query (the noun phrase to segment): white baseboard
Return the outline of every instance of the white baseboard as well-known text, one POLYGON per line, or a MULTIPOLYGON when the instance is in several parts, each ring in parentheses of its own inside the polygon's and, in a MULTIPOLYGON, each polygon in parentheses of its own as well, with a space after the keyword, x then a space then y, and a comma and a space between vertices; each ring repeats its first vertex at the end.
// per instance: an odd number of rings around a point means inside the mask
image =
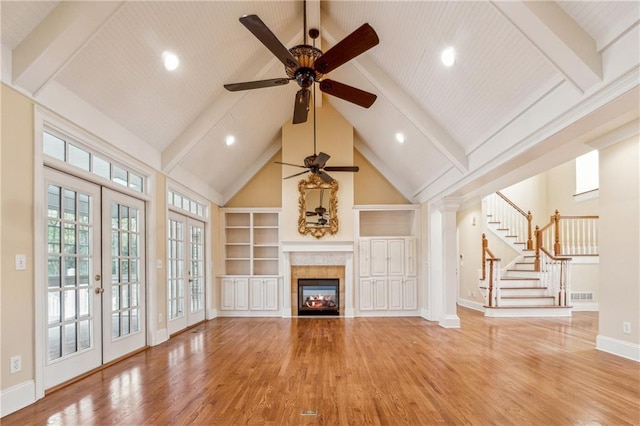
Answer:
POLYGON ((575 312, 599 312, 599 303, 577 303, 574 300, 572 303, 574 313, 575 312))
POLYGON ((207 311, 207 315, 206 318, 207 320, 211 320, 217 318, 218 314, 218 313, 217 309, 212 309, 207 311))
POLYGON ((457 304, 464 307, 478 311, 483 312, 485 311, 483 304, 478 302, 468 300, 464 299, 458 299, 457 304))
POLYGON ((458 316, 456 315, 445 315, 439 320, 439 325, 444 328, 460 328, 460 320, 458 316))
POLYGON ((32 379, 27 381, 3 390, 0 393, 0 417, 3 417, 21 409, 31 404, 35 403, 36 399, 35 394, 35 383, 32 379))
POLYGON ((420 311, 420 316, 426 320, 432 321, 432 320, 430 316, 430 312, 428 309, 424 308, 423 307, 420 311))
POLYGON ((638 362, 640 362, 640 345, 625 341, 601 335, 598 335, 596 339, 596 349, 609 353, 638 362))

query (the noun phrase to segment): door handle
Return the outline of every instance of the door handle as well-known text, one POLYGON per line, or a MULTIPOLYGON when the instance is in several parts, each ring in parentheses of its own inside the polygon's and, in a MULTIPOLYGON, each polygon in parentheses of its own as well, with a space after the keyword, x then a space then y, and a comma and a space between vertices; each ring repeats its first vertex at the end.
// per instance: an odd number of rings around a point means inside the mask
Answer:
POLYGON ((96 287, 94 291, 95 291, 96 294, 100 294, 104 293, 104 288, 100 287, 96 287))

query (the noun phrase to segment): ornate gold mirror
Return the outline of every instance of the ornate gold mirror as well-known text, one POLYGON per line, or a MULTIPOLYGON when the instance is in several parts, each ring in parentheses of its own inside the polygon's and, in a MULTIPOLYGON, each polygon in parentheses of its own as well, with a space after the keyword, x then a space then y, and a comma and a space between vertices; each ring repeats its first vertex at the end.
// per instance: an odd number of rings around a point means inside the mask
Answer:
POLYGON ((305 180, 301 180, 298 185, 299 193, 299 216, 298 227, 299 233, 303 235, 310 234, 318 239, 328 234, 331 235, 338 233, 337 203, 338 205, 337 196, 338 183, 335 179, 330 183, 326 183, 317 175, 313 173, 305 180))

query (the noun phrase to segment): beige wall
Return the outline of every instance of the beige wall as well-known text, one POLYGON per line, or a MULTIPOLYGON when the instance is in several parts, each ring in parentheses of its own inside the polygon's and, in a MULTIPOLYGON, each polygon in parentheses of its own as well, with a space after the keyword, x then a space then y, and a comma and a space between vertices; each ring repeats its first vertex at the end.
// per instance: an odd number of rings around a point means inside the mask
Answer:
MULTIPOLYGON (((274 161, 282 161, 282 152, 280 149, 267 163, 241 190, 228 201, 224 207, 281 207, 282 203, 282 170, 283 166, 274 163, 274 161)), ((298 171, 290 167, 295 171, 288 170, 292 174, 298 171)), ((299 161, 294 164, 301 164, 299 161)))
POLYGON ((599 335, 640 345, 640 192, 640 141, 637 136, 632 139, 611 146, 600 151, 600 299, 599 335), (622 332, 622 322, 630 322, 632 333, 629 335, 622 332))
POLYGON ((33 136, 34 122, 33 104, 23 96, 2 85, 0 94, 2 109, 1 152, 1 192, 2 264, 2 274, 0 278, 1 303, 0 310, 1 353, 0 360, 0 388, 4 389, 34 378, 34 274, 33 270, 34 256, 34 140, 33 136), (22 371, 15 374, 9 374, 10 356, 22 355, 22 371), (23 271, 15 271, 14 257, 17 254, 25 254, 27 258, 27 269, 23 271))
POLYGON ((361 153, 354 149, 354 165, 359 166, 359 172, 354 174, 354 205, 399 204, 412 204, 406 198, 391 185, 387 179, 364 158, 361 153))
POLYGON ((547 196, 546 203, 546 215, 549 216, 557 209, 561 215, 595 215, 599 214, 599 197, 583 201, 576 201, 574 196, 575 192, 575 159, 554 168, 546 172, 546 192, 547 196))
POLYGON ((547 205, 546 176, 544 173, 532 177, 499 191, 502 193, 525 212, 531 211, 533 218, 533 226, 538 225, 541 227, 547 223, 551 214, 548 210, 547 205))

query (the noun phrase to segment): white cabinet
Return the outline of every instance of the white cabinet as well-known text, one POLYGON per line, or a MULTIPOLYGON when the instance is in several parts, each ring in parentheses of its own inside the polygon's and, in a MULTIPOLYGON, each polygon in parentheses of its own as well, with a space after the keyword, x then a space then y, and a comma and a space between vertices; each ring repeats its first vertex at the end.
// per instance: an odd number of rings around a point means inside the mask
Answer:
POLYGON ((417 290, 417 239, 412 237, 399 237, 397 238, 361 238, 358 243, 359 267, 359 310, 366 311, 386 310, 391 311, 406 311, 418 309, 417 290))
POLYGON ((388 309, 388 287, 386 278, 376 278, 372 277, 370 278, 364 278, 360 279, 359 292, 360 306, 360 310, 384 310, 388 309))
POLYGON ((250 302, 249 306, 250 310, 278 310, 278 278, 251 278, 250 281, 249 296, 250 302))
POLYGON ((249 306, 249 278, 236 277, 234 278, 222 278, 221 283, 221 303, 220 310, 230 310, 241 311, 248 310, 249 306))

